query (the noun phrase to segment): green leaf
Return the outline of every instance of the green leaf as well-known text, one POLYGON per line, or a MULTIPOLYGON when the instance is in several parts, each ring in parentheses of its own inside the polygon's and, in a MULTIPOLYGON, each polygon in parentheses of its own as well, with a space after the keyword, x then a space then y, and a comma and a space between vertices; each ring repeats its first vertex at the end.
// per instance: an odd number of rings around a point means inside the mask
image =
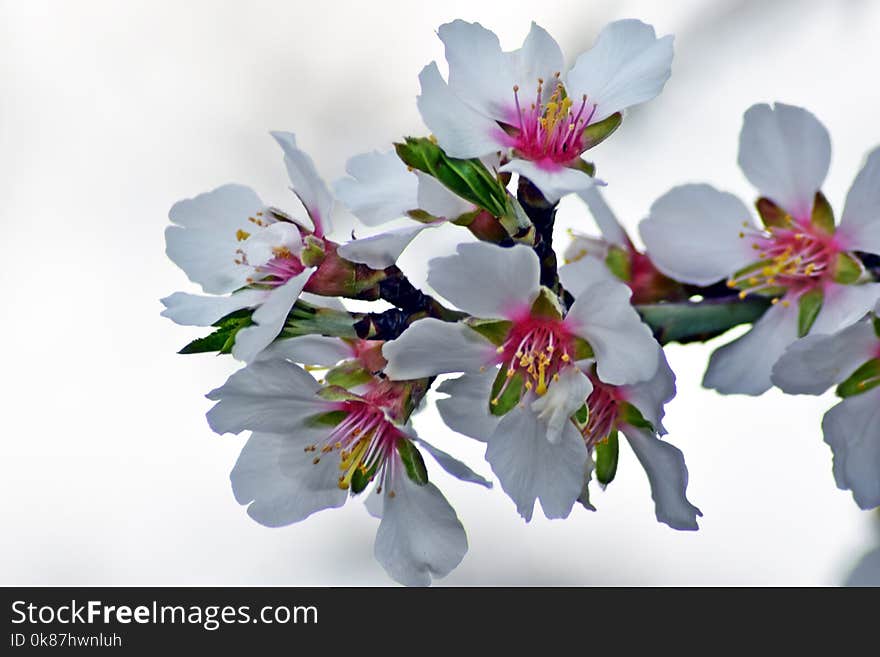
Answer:
POLYGON ((645 321, 652 329, 658 341, 663 344, 675 341, 682 343, 705 341, 717 336, 738 325, 757 321, 771 305, 769 300, 759 297, 753 297, 743 300, 735 298, 709 299, 697 302, 686 301, 680 302, 636 305, 636 309, 645 321))
POLYGON ((354 325, 363 318, 362 314, 355 313, 317 306, 298 300, 295 304, 280 335, 281 338, 294 337, 302 335, 314 334, 344 338, 358 338, 354 325))
POLYGON ((631 281, 631 262, 629 253, 624 249, 618 246, 611 246, 605 259, 605 263, 609 270, 618 278, 626 282, 631 281))
POLYGON ((231 352, 238 331, 252 324, 251 316, 252 310, 238 311, 223 318, 213 325, 219 328, 207 336, 194 340, 182 348, 178 353, 186 354, 216 352, 220 354, 227 354, 231 352))
POLYGON ((619 127, 622 122, 622 113, 618 112, 598 122, 590 125, 584 130, 582 141, 585 150, 592 148, 599 144, 612 134, 619 127))
POLYGON ((448 157, 442 149, 430 139, 406 137, 404 143, 395 143, 396 152, 403 162, 409 166, 432 176, 457 195, 497 216, 503 215, 507 209, 507 191, 478 158, 465 160, 448 157))
POLYGON ((503 416, 508 412, 520 401, 523 383, 522 376, 518 371, 510 378, 506 388, 501 392, 503 385, 508 381, 507 370, 505 367, 501 367, 493 383, 490 400, 490 412, 496 416, 503 416))
POLYGON ((345 388, 350 388, 367 383, 373 379, 372 374, 367 370, 363 366, 358 360, 350 360, 341 363, 328 371, 324 378, 325 382, 329 385, 345 388))
POLYGON ((838 254, 834 264, 833 279, 836 282, 842 284, 853 284, 859 281, 865 273, 865 269, 861 260, 850 254, 844 252, 838 254))
POLYGON ((769 199, 765 197, 761 197, 755 202, 755 206, 764 225, 769 228, 781 228, 790 226, 792 222, 791 216, 784 210, 769 199))
POLYGON ((817 191, 815 196, 811 219, 812 225, 825 233, 829 235, 833 235, 836 229, 833 211, 829 203, 821 191, 817 191))
POLYGON ((836 394, 841 397, 845 398, 861 394, 875 387, 880 386, 880 358, 874 358, 861 366, 846 380, 837 387, 836 394))
POLYGON ((607 438, 596 445, 596 479, 603 485, 607 485, 611 483, 615 477, 618 463, 619 447, 618 433, 617 429, 612 429, 607 438))
POLYGON ((637 428, 649 430, 653 433, 657 433, 652 424, 646 420, 640 411, 632 404, 628 402, 621 402, 618 408, 619 418, 620 422, 637 428))
POLYGON ((426 468, 422 457, 418 449, 414 446, 412 442, 406 439, 399 439, 396 446, 405 468, 407 474, 412 481, 419 485, 424 485, 428 483, 428 477, 426 468))
POLYGON ((801 295, 798 301, 798 337, 803 337, 808 334, 820 312, 824 301, 824 292, 821 287, 817 287, 801 295))
POLYGON ((512 326, 512 322, 508 320, 469 318, 463 321, 469 327, 499 347, 506 339, 512 326))

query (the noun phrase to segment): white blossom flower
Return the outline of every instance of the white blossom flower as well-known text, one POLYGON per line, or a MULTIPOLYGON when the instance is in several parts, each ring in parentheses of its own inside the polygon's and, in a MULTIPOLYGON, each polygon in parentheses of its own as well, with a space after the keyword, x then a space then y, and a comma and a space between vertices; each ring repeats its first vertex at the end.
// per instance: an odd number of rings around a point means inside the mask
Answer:
POLYGON ((407 384, 375 380, 357 393, 333 386, 322 388, 308 372, 283 358, 261 358, 232 375, 226 383, 207 395, 218 403, 208 412, 208 422, 217 433, 252 431, 231 474, 232 489, 238 502, 248 506, 248 514, 259 523, 275 528, 300 521, 318 511, 343 505, 348 497, 363 493, 369 513, 381 518, 375 542, 375 557, 393 578, 406 585, 429 585, 432 577, 443 577, 458 565, 467 550, 467 539, 461 523, 441 492, 428 480, 418 447, 427 450, 441 466, 457 477, 485 485, 489 483, 449 455, 423 441, 399 421, 408 390, 407 384), (373 482, 373 493, 365 492, 373 482))
POLYGON ((552 302, 553 293, 540 286, 540 264, 533 250, 521 244, 508 249, 485 243, 460 244, 457 255, 433 259, 429 264, 429 285, 475 319, 468 322, 451 323, 429 318, 416 321, 397 339, 384 344, 383 353, 388 362, 385 373, 393 379, 403 380, 461 371, 477 377, 482 410, 475 419, 491 413, 500 419, 483 438, 488 441, 486 456, 504 488, 526 520, 531 518, 536 497, 540 500, 545 516, 553 518, 566 517, 582 488, 587 459, 585 446, 573 424, 567 421, 588 396, 592 385, 576 365, 577 360, 594 355, 600 380, 617 384, 628 384, 651 378, 658 368, 659 347, 629 303, 630 290, 622 283, 605 279, 601 274, 584 281, 584 288, 564 317, 552 302))
POLYGON ((534 23, 520 50, 503 52, 496 35, 479 24, 457 20, 439 27, 449 68, 448 81, 443 79, 434 61, 420 73, 421 93, 417 102, 424 121, 448 155, 460 158, 480 157, 500 150, 511 157, 501 170, 517 172, 535 184, 552 203, 564 195, 591 187, 595 182, 584 170, 581 154, 592 145, 584 134, 585 129, 631 106, 646 102, 659 94, 670 74, 672 54, 672 35, 657 39, 653 27, 632 19, 612 22, 603 29, 591 50, 581 54, 567 73, 560 47, 545 30, 534 23))
POLYGON ((773 299, 774 304, 746 335, 717 350, 712 357, 703 384, 724 393, 761 394, 771 386, 770 369, 789 344, 806 333, 831 333, 863 317, 880 297, 880 284, 866 282, 863 266, 853 251, 880 253, 880 151, 874 151, 851 187, 839 225, 835 227, 832 213, 820 190, 830 162, 830 140, 826 130, 813 115, 803 109, 778 103, 773 107, 756 104, 746 112, 740 138, 739 165, 761 195, 757 204, 766 225, 755 225, 746 206, 732 195, 703 184, 676 187, 655 202, 640 231, 653 262, 661 272, 681 282, 705 286, 726 278, 730 288, 738 289, 741 299, 752 293, 773 299))
POLYGON ((167 255, 210 297, 178 292, 162 300, 166 308, 161 314, 182 325, 209 326, 236 310, 255 308, 251 325, 241 329, 236 335, 232 353, 238 359, 251 362, 280 332, 291 308, 316 270, 304 255, 311 248, 323 249, 333 203, 332 196, 307 155, 296 147, 294 134, 274 131, 273 136, 282 148, 293 191, 300 199, 312 223, 305 225, 267 207, 252 189, 239 185, 225 185, 207 193, 176 203, 170 211, 171 226, 166 229, 167 255))
MULTIPOLYGON (((826 413, 822 423, 825 441, 833 452, 833 474, 838 487, 843 490, 851 490, 856 503, 864 510, 880 506, 880 321, 869 317, 831 335, 810 335, 792 344, 773 367, 773 382, 784 391, 793 394, 819 394, 836 385, 843 400, 826 413)), ((874 311, 880 313, 880 306, 874 311)))
POLYGON ((351 241, 341 246, 337 251, 341 256, 351 261, 365 264, 376 269, 383 269, 394 264, 401 254, 422 231, 436 227, 477 209, 474 205, 455 195, 434 178, 420 171, 411 171, 400 159, 394 151, 384 153, 374 152, 361 154, 351 158, 345 167, 349 176, 336 182, 334 189, 337 198, 350 209, 355 216, 368 226, 378 226, 403 217, 408 217, 413 210, 428 214, 410 225, 351 241))

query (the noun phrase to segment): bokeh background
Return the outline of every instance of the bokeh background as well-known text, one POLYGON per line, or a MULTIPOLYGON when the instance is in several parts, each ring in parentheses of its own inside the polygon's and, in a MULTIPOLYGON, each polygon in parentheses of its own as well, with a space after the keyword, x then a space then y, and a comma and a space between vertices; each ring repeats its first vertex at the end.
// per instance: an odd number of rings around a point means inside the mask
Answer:
MULTIPOLYGON (((3 245, 0 494, 0 584, 390 584, 371 554, 376 523, 357 502, 276 531, 254 524, 233 498, 227 478, 245 437, 212 435, 204 419, 207 393, 236 368, 229 358, 175 355, 197 332, 160 318, 159 297, 191 286, 164 255, 163 231, 171 203, 230 181, 248 183, 273 204, 296 208, 270 129, 293 130, 329 181, 343 174, 346 157, 424 130, 414 103, 420 67, 443 54, 435 28, 458 16, 494 28, 507 50, 518 47, 533 19, 551 31, 572 61, 610 20, 635 16, 676 37, 673 75, 660 98, 629 113, 619 133, 592 152, 611 203, 626 226, 633 229, 656 197, 683 181, 707 181, 750 200, 754 194, 735 164, 742 113, 751 103, 779 100, 808 107, 830 128, 834 151, 826 192, 837 210, 864 156, 880 139, 877 63, 880 59, 880 2, 621 1, 267 2, 75 1, 0 1, 0 211, 3 245)), ((774 391, 758 399, 719 396, 698 386, 708 354, 727 337, 710 344, 667 349, 681 389, 668 410, 669 439, 684 450, 691 475, 689 496, 704 512, 699 533, 678 533, 655 521, 647 479, 625 446, 617 478, 605 492, 593 492, 596 514, 577 508, 566 521, 521 520, 499 486, 490 492, 435 474, 469 532, 470 551, 458 569, 440 583, 456 585, 537 584, 688 584, 827 585, 877 576, 878 553, 856 566, 880 541, 877 521, 833 485, 830 451, 822 441, 819 420, 834 398, 785 397, 774 391)), ((447 431, 430 408, 415 421, 420 432, 488 475, 479 444, 447 431)), ((572 199, 561 210, 560 229, 595 230, 584 208, 572 199)), ((418 242, 402 263, 414 281, 423 280, 428 243, 418 242)), ((445 253, 453 247, 448 234, 431 245, 445 253)))

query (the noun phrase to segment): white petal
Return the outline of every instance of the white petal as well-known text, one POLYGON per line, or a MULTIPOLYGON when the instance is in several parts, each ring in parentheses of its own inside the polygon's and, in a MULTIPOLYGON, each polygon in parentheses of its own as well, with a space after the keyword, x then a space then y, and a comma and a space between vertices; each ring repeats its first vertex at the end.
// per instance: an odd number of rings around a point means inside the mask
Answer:
POLYGON ((334 310, 347 311, 346 307, 338 297, 330 297, 314 294, 307 292, 303 292, 300 296, 300 300, 319 307, 328 308, 334 310))
POLYGON ((567 77, 569 96, 578 102, 583 94, 587 94, 587 102, 598 106, 591 122, 597 122, 616 112, 652 99, 661 92, 666 81, 670 77, 673 52, 673 38, 670 34, 657 40, 653 27, 637 20, 628 19, 612 22, 603 29, 592 48, 579 56, 567 77))
POLYGON ((540 286, 540 264, 537 256, 532 249, 524 245, 515 245, 511 249, 484 242, 459 244, 456 255, 432 259, 429 263, 428 283, 439 293, 462 310, 476 317, 485 318, 504 318, 530 307, 538 295, 540 286))
POLYGON ((189 326, 211 326, 220 319, 237 310, 254 307, 263 302, 267 295, 266 290, 244 290, 238 293, 227 296, 203 296, 177 292, 161 300, 166 309, 160 314, 178 324, 189 326))
POLYGON ((629 443, 646 472, 651 486, 657 520, 679 530, 697 530, 698 526, 696 518, 703 515, 698 508, 689 502, 686 496, 686 490, 688 482, 688 471, 681 451, 669 443, 661 440, 651 433, 628 426, 624 426, 623 431, 629 443))
POLYGON ((850 573, 845 581, 844 586, 849 587, 880 587, 880 547, 877 547, 866 554, 862 557, 850 573))
POLYGON ((573 332, 589 342, 595 355, 598 375, 602 381, 615 385, 631 384, 650 379, 657 372, 660 349, 648 326, 644 324, 629 302, 631 290, 620 281, 600 281, 581 291, 570 309, 565 321, 573 332))
POLYGON ((656 374, 647 381, 622 387, 623 398, 637 408, 642 415, 661 435, 667 433, 661 424, 665 413, 664 405, 673 399, 676 393, 675 376, 669 365, 664 353, 661 348, 658 368, 656 374))
POLYGON ((554 381, 549 387, 546 393, 531 403, 531 408, 547 426, 547 439, 552 443, 558 443, 561 439, 566 426, 575 412, 582 407, 593 389, 591 382, 581 371, 574 366, 570 366, 563 369, 558 381, 554 381))
POLYGON ((793 343, 776 363, 772 372, 772 382, 786 393, 819 395, 832 386, 842 383, 859 367, 880 353, 880 339, 876 335, 871 321, 863 321, 854 324, 833 335, 812 334, 793 343))
POLYGON ((826 285, 824 298, 822 307, 811 329, 811 333, 824 334, 830 334, 861 319, 874 308, 880 298, 880 283, 869 283, 857 285, 842 285, 830 283, 826 285))
POLYGON ((719 191, 706 184, 690 184, 674 188, 656 200, 651 207, 649 216, 640 223, 640 233, 652 261, 661 272, 679 281, 699 285, 709 285, 729 276, 757 259, 757 253, 748 237, 741 238, 740 234, 754 228, 749 211, 741 201, 731 194, 719 191))
POLYGON ((837 238, 847 249, 858 250, 880 255, 880 147, 869 153, 866 164, 858 174, 849 191, 837 234, 837 238))
POLYGON ((347 491, 340 489, 337 482, 338 472, 338 459, 324 458, 317 464, 313 463, 311 454, 304 452, 312 436, 305 434, 294 436, 255 433, 247 441, 230 475, 234 496, 241 505, 249 504, 247 513, 259 523, 271 527, 278 527, 300 521, 319 510, 342 506, 347 499, 347 491))
POLYGON ((502 121, 509 121, 514 104, 513 86, 516 82, 510 61, 505 55, 495 34, 478 23, 468 23, 459 19, 440 26, 437 33, 445 46, 445 54, 449 70, 449 87, 460 98, 483 115, 502 121))
POLYGON ((434 227, 431 225, 416 225, 387 231, 387 232, 351 241, 338 247, 337 252, 341 257, 352 262, 364 264, 374 269, 380 270, 394 265, 402 253, 409 245, 424 229, 434 227))
POLYGON ((304 335, 291 338, 278 339, 260 353, 259 359, 286 359, 296 363, 308 365, 331 367, 343 360, 353 358, 355 354, 353 347, 348 343, 338 338, 319 335, 304 335))
POLYGON ((253 313, 252 318, 254 324, 238 331, 232 353, 236 359, 248 362, 254 360, 278 335, 282 329, 289 313, 300 293, 315 269, 310 267, 272 291, 262 305, 253 313))
POLYGON ((603 261, 590 256, 585 256, 573 262, 564 265, 557 270, 563 287, 577 297, 581 294, 583 290, 601 281, 620 282, 618 278, 610 271, 603 261))
POLYGON ((239 245, 239 249, 245 254, 249 266, 257 267, 265 264, 274 258, 276 249, 285 248, 296 256, 302 252, 302 238, 299 228, 291 223, 278 221, 263 229, 257 231, 239 245))
MULTIPOLYGON (((563 54, 558 44, 545 29, 532 22, 530 30, 521 48, 505 55, 510 63, 514 80, 519 86, 524 96, 531 99, 537 88, 538 78, 546 81, 544 95, 545 99, 554 92, 554 85, 548 82, 553 80, 555 75, 564 71, 565 63, 563 54)), ((508 88, 507 93, 513 93, 508 88)))
POLYGON ((571 235, 572 240, 565 249, 563 255, 563 261, 568 264, 576 262, 582 259, 590 259, 595 260, 604 265, 607 259, 610 245, 602 239, 574 232, 571 235))
POLYGON ((425 124, 437 138, 439 144, 449 156, 459 158, 481 157, 506 147, 510 140, 494 120, 481 114, 467 105, 455 95, 441 76, 436 63, 432 62, 423 69, 419 76, 421 92, 417 99, 417 105, 425 124))
POLYGON ((875 388, 867 392, 846 399, 827 412, 823 420, 824 439, 833 451, 833 472, 838 488, 851 491, 859 508, 868 509, 880 506, 880 388, 875 388))
POLYGON ((492 483, 488 480, 475 472, 467 465, 444 451, 432 445, 423 439, 418 437, 413 439, 418 445, 431 455, 438 464, 448 473, 460 480, 480 485, 488 488, 492 488, 492 483))
POLYGON ((606 202, 598 186, 593 186, 578 193, 579 197, 586 203, 599 229, 604 241, 628 249, 630 244, 627 234, 606 202))
POLYGON ((500 418, 492 414, 489 407, 492 385, 498 373, 498 367, 488 367, 485 372, 463 375, 457 378, 445 381, 437 388, 438 392, 450 394, 449 398, 437 400, 436 405, 443 420, 452 430, 485 443, 495 430, 500 418))
POLYGON ((230 184, 192 198, 177 202, 170 210, 169 217, 178 226, 169 226, 165 231, 166 255, 184 271, 190 280, 200 285, 205 292, 211 294, 224 294, 242 287, 252 272, 251 268, 236 263, 239 231, 253 232, 255 225, 247 219, 263 212, 264 204, 252 189, 245 186, 230 184))
POLYGON ((418 208, 417 190, 418 180, 397 155, 394 151, 382 153, 376 151, 357 155, 349 159, 346 165, 346 171, 350 177, 341 179, 335 183, 334 190, 338 199, 349 208, 356 217, 369 226, 375 226, 406 215, 407 211, 418 208))
POLYGON ((309 214, 318 236, 328 234, 332 228, 330 223, 333 205, 333 198, 326 184, 318 173, 310 156, 297 147, 294 133, 274 131, 270 133, 282 149, 284 153, 284 161, 292 187, 291 188, 303 204, 309 214))
POLYGON ((604 184, 580 170, 559 165, 548 168, 531 161, 520 159, 514 159, 498 169, 503 172, 516 172, 534 184, 541 192, 548 202, 555 203, 568 194, 572 193, 581 192, 594 186, 604 184))
POLYGON ((831 153, 830 137, 825 127, 809 112, 801 108, 776 102, 773 108, 766 104, 754 105, 746 111, 740 137, 738 163, 746 176, 762 195, 770 199, 798 219, 808 219, 811 215, 814 197, 823 185, 829 166, 831 153))
POLYGON ((476 372, 491 362, 497 354, 494 345, 475 331, 463 324, 455 322, 446 322, 433 318, 425 318, 416 321, 396 339, 385 343, 382 348, 383 355, 388 362, 384 371, 389 378, 397 380, 407 380, 431 376, 442 373, 463 372, 476 372))
POLYGON ((435 178, 418 170, 416 174, 418 182, 418 207, 436 217, 453 220, 466 213, 474 211, 477 207, 453 193, 435 178))
POLYGON ((327 403, 315 395, 320 387, 313 377, 300 367, 285 360, 256 361, 231 375, 224 385, 206 394, 207 398, 218 402, 207 414, 208 423, 216 433, 237 433, 248 430, 295 435, 302 431, 307 419, 328 410, 327 403))
POLYGON ((760 395, 772 386, 770 377, 773 366, 788 346, 797 339, 798 311, 796 302, 787 308, 781 302, 768 310, 745 335, 713 352, 702 385, 724 394, 760 395))
POLYGON ((383 502, 382 517, 377 533, 374 548, 375 557, 392 578, 407 586, 429 586, 433 577, 443 577, 450 573, 462 560, 468 548, 465 531, 454 510, 436 487, 431 482, 421 486, 411 481, 402 470, 403 465, 397 464, 401 471, 395 474, 392 485, 387 484, 383 502), (389 496, 393 487, 394 497, 389 496))
POLYGON ((571 423, 567 423, 560 441, 554 444, 547 440, 547 428, 530 409, 517 406, 503 417, 488 443, 486 456, 503 489, 514 502, 520 515, 527 521, 531 519, 536 498, 540 500, 546 518, 564 518, 568 516, 574 503, 581 493, 586 475, 587 451, 582 437, 571 423))

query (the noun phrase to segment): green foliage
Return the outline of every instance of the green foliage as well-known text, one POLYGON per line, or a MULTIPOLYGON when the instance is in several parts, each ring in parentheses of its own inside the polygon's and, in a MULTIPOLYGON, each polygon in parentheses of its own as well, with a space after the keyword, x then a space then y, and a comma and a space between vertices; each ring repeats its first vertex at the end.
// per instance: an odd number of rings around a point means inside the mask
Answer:
POLYGON ((734 298, 712 299, 695 302, 690 301, 637 305, 636 309, 654 332, 655 336, 662 345, 673 341, 684 343, 709 340, 740 324, 752 323, 758 320, 771 305, 768 299, 753 297, 743 300, 734 298))

